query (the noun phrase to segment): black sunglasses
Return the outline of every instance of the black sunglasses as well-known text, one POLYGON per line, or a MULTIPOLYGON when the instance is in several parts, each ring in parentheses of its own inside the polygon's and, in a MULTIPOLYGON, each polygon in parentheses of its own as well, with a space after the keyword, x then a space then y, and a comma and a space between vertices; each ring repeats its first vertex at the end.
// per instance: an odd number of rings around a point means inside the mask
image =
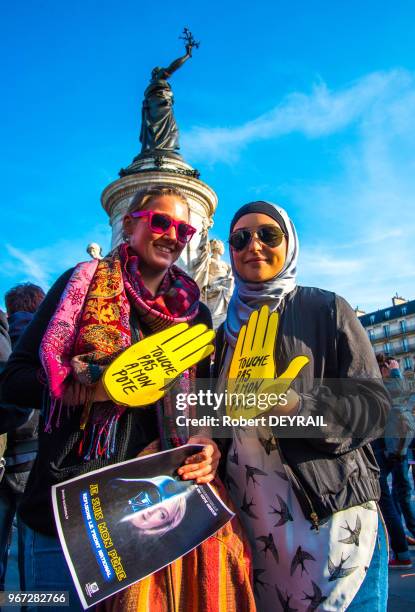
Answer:
POLYGON ((279 227, 272 225, 264 225, 252 230, 246 228, 238 230, 232 233, 229 238, 229 243, 235 251, 241 251, 249 245, 254 235, 264 244, 271 247, 275 247, 281 244, 285 234, 279 227))

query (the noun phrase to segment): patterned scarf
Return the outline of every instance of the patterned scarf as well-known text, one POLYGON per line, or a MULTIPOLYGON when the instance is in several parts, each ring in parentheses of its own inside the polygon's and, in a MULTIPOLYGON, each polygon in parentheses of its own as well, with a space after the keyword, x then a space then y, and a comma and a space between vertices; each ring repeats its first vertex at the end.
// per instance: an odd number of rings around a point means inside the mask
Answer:
MULTIPOLYGON (((155 297, 143 285, 139 269, 139 258, 128 245, 122 244, 103 260, 80 263, 75 269, 62 295, 56 311, 49 324, 40 346, 40 358, 49 384, 50 402, 45 430, 51 432, 54 416, 57 412, 56 427, 60 424, 63 397, 69 377, 90 388, 90 398, 85 405, 80 425, 85 431, 79 452, 86 451, 85 459, 104 454, 109 457, 114 449, 116 428, 119 418, 126 408, 109 402, 92 402, 94 386, 109 363, 131 344, 130 315, 130 303, 138 314, 139 321, 155 332, 177 323, 193 321, 198 312, 199 290, 195 282, 176 266, 170 266, 155 297)), ((189 387, 189 373, 184 373, 182 379, 185 387, 189 387)), ((178 433, 173 438, 181 439, 178 433)))

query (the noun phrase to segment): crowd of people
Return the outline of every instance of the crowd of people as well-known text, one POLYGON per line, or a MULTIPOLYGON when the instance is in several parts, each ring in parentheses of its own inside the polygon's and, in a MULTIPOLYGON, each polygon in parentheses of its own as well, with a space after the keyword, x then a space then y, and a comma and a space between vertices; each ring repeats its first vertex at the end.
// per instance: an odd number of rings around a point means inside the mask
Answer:
POLYGON ((201 301, 197 283, 175 263, 196 231, 189 222, 189 205, 183 193, 173 186, 157 186, 135 193, 123 221, 124 241, 105 257, 82 263, 65 272, 45 295, 39 287, 24 283, 5 294, 7 317, 0 317, 1 383, 0 426, 4 472, 0 487, 0 589, 4 584, 11 527, 17 510, 20 589, 30 591, 69 591, 71 610, 82 609, 57 535, 51 501, 51 486, 79 475, 138 456, 150 447, 162 450, 192 441, 204 448, 178 468, 180 478, 202 484, 212 482, 237 515, 227 526, 186 555, 186 564, 177 561, 96 606, 103 610, 190 610, 202 608, 208 611, 331 610, 386 611, 388 583, 388 532, 392 551, 389 567, 411 567, 408 548, 415 544, 415 522, 408 459, 415 428, 397 363, 375 355, 366 333, 349 304, 334 292, 297 285, 299 241, 293 221, 283 208, 263 200, 243 205, 235 212, 229 228, 230 258, 235 285, 225 321, 217 331, 214 357, 206 358, 182 374, 183 390, 193 380, 208 379, 220 389, 226 388, 239 335, 263 305, 279 315, 275 333, 275 381, 288 371, 292 372, 287 402, 271 409, 278 415, 340 415, 346 424, 340 437, 320 427, 310 436, 285 437, 271 427, 258 427, 254 432, 235 427, 221 440, 205 428, 189 438, 173 426, 171 390, 155 404, 137 410, 113 403, 101 381, 106 367, 133 343, 177 323, 213 325, 210 312, 201 301), (296 370, 298 356, 305 358, 296 370), (211 594, 221 591, 221 601, 211 594))

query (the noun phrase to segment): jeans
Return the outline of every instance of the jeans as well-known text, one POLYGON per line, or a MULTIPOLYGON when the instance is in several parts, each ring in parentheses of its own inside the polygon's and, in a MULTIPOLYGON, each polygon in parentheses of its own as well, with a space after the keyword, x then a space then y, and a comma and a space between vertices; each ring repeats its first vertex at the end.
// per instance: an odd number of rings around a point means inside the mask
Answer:
POLYGON ((413 537, 415 537, 415 507, 411 499, 412 493, 412 487, 409 478, 409 471, 408 458, 406 457, 401 461, 397 461, 394 466, 392 472, 392 494, 399 514, 402 514, 407 528, 413 537))
POLYGON ((387 608, 388 588, 388 553, 385 529, 382 521, 379 519, 378 533, 377 540, 371 561, 365 577, 356 595, 347 609, 347 611, 372 612, 386 612, 387 608))
POLYGON ((379 505, 385 522, 389 536, 392 549, 396 557, 400 560, 405 560, 410 559, 406 538, 401 518, 397 510, 387 482, 387 477, 394 467, 387 459, 385 453, 381 450, 375 449, 375 456, 380 469, 380 476, 379 478, 381 490, 381 496, 379 501, 379 505))
MULTIPOLYGON (((25 587, 27 591, 69 591, 69 608, 53 606, 46 609, 59 611, 68 610, 75 612, 83 610, 78 596, 58 538, 35 532, 22 521, 22 536, 24 547, 23 551, 25 587)), ((44 607, 28 606, 25 610, 32 612, 37 611, 44 612, 44 607)))
MULTIPOLYGON (((0 484, 0 591, 4 591, 9 550, 9 546, 12 529, 13 520, 16 514, 16 510, 22 494, 14 492, 4 478, 0 484)), ((23 556, 22 552, 21 521, 17 516, 18 538, 18 561, 20 580, 20 589, 25 591, 24 583, 22 580, 23 556)))

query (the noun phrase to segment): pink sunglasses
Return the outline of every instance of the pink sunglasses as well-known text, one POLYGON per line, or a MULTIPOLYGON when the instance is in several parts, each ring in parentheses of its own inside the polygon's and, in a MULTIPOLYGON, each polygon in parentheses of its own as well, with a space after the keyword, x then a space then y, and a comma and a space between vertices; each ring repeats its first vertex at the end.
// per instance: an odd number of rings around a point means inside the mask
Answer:
POLYGON ((149 226, 152 232, 159 234, 164 234, 168 232, 173 225, 175 229, 177 241, 183 244, 185 244, 189 242, 197 230, 196 228, 182 221, 177 220, 171 217, 167 214, 154 211, 139 211, 130 213, 130 216, 137 218, 144 217, 148 219, 149 226))

